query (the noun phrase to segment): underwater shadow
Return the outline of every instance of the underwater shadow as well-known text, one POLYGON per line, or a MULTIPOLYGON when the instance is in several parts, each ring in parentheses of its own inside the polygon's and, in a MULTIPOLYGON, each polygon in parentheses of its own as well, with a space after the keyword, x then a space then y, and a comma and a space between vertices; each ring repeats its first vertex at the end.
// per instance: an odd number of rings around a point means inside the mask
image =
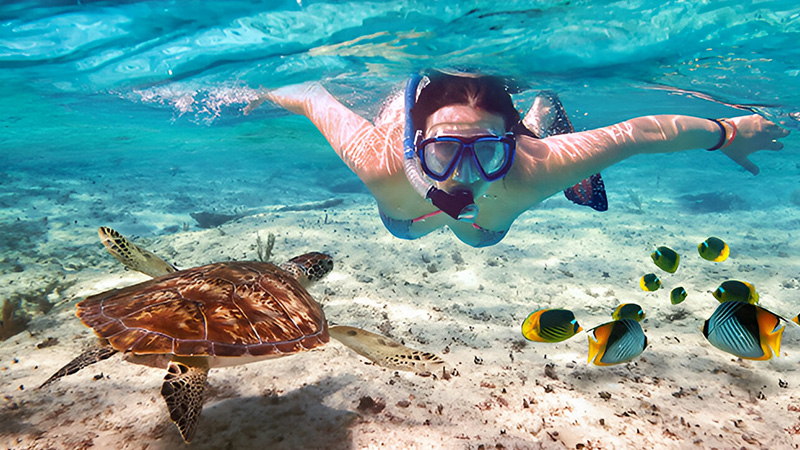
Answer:
POLYGON ((721 192, 708 192, 695 195, 688 194, 678 197, 684 207, 693 213, 698 214, 720 212, 747 209, 747 204, 742 198, 734 194, 721 192))
MULTIPOLYGON (((715 377, 722 378, 727 381, 729 385, 751 394, 756 395, 765 388, 769 389, 774 385, 774 381, 767 372, 775 374, 773 370, 758 368, 757 365, 766 363, 764 361, 746 361, 743 363, 738 363, 734 361, 726 361, 722 363, 717 359, 703 356, 694 356, 696 362, 708 367, 708 373, 715 377), (756 367, 747 367, 742 364, 749 364, 756 367)), ((736 356, 731 355, 732 358, 736 356)))
POLYGON ((32 414, 29 409, 15 403, 0 410, 0 436, 5 437, 9 437, 27 435, 32 435, 41 433, 41 429, 33 425, 27 420, 32 414))
POLYGON ((203 409, 196 435, 190 446, 183 443, 176 429, 166 416, 164 422, 170 429, 165 431, 164 437, 154 446, 158 449, 186 448, 191 449, 278 449, 321 448, 339 450, 352 450, 350 427, 360 416, 353 411, 333 409, 323 404, 325 397, 334 393, 342 386, 353 383, 355 379, 349 375, 323 378, 318 382, 281 395, 269 394, 259 397, 238 397, 226 399, 203 409))

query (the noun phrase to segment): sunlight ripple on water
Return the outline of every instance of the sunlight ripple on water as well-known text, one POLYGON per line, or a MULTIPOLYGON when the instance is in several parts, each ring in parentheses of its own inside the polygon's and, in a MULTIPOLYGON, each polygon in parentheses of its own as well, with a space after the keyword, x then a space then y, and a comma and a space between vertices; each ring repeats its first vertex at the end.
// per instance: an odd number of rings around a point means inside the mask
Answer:
MULTIPOLYGON (((756 111, 789 127, 798 129, 797 110, 800 94, 797 69, 800 7, 794 1, 768 1, 752 4, 736 1, 698 2, 640 0, 631 2, 551 1, 501 3, 486 1, 464 3, 404 1, 340 2, 307 1, 253 2, 236 1, 205 5, 203 9, 176 1, 126 2, 113 6, 108 2, 43 7, 36 1, 22 1, 0 7, 0 65, 9 77, 29 80, 39 89, 81 94, 110 92, 136 102, 143 102, 174 109, 179 116, 188 114, 199 120, 212 120, 226 114, 240 115, 241 105, 253 98, 256 89, 314 80, 343 80, 369 88, 402 81, 410 72, 428 67, 470 68, 524 80, 534 88, 548 87, 566 91, 592 83, 597 90, 608 86, 655 87, 756 111)), ((351 101, 366 101, 351 93, 351 101)))

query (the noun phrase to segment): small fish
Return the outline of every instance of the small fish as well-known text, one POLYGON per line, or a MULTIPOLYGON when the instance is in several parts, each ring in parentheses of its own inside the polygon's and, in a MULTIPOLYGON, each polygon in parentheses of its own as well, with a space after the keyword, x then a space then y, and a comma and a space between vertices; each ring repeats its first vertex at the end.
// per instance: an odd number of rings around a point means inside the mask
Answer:
POLYGON ((758 306, 742 301, 727 301, 720 304, 709 319, 705 321, 702 331, 704 335, 711 344, 719 349, 745 359, 760 360, 768 360, 774 355, 779 356, 781 337, 785 327, 781 323, 782 318, 771 312, 758 306))
POLYGON ((729 256, 730 250, 727 244, 717 237, 710 237, 698 245, 698 251, 701 257, 709 261, 718 262, 725 261, 729 256))
POLYGON ((659 246, 651 255, 651 257, 656 266, 669 273, 675 273, 679 265, 680 255, 669 247, 663 246, 659 246))
POLYGON ((675 287, 670 293, 670 299, 672 304, 675 305, 682 303, 688 295, 686 291, 683 287, 675 287))
POLYGON ((628 319, 622 319, 603 324, 588 331, 589 349, 589 362, 599 366, 605 366, 623 363, 631 360, 641 354, 647 346, 647 339, 640 325, 636 320, 628 319))
POLYGON ((747 282, 736 280, 729 280, 722 283, 712 294, 720 303, 730 301, 741 301, 753 304, 758 304, 759 296, 753 285, 747 282))
POLYGON ((654 273, 650 273, 643 276, 640 280, 640 286, 642 290, 647 291, 654 291, 658 290, 661 286, 661 281, 654 273))
POLYGON ((645 318, 645 314, 639 304, 631 303, 625 303, 618 306, 612 314, 612 318, 615 320, 627 319, 631 319, 639 322, 645 318))
POLYGON ((532 341, 553 343, 563 341, 573 336, 582 330, 575 317, 572 311, 561 309, 543 309, 531 313, 525 320, 522 325, 522 333, 525 338, 532 341))

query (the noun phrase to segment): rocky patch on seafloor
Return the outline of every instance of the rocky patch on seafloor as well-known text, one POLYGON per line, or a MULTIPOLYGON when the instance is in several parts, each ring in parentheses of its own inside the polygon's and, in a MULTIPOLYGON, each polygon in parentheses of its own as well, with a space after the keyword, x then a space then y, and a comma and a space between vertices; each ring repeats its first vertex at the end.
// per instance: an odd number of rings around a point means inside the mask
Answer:
POLYGON ((75 284, 74 280, 67 281, 61 277, 55 276, 32 280, 32 284, 21 290, 15 290, 5 294, 0 309, 0 342, 26 330, 28 324, 33 318, 48 313, 57 301, 61 300, 62 292, 75 284))
POLYGON ((349 180, 334 184, 322 186, 328 190, 333 193, 339 194, 356 193, 361 193, 368 194, 369 192, 363 182, 359 180, 349 180))
POLYGON ((746 202, 740 197, 734 194, 721 192, 708 192, 699 194, 688 194, 678 197, 685 206, 693 213, 702 213, 721 212, 733 210, 746 209, 746 202))
POLYGON ((197 223, 200 228, 213 228, 245 216, 242 214, 224 214, 202 211, 201 212, 191 213, 189 214, 197 223))
MULTIPOLYGON (((231 221, 245 217, 249 215, 258 213, 259 211, 254 210, 233 214, 223 214, 205 211, 192 213, 189 214, 197 223, 200 228, 214 228, 231 221)), ((274 209, 275 212, 289 212, 319 210, 334 207, 342 204, 345 200, 338 198, 334 198, 326 200, 301 203, 297 204, 280 206, 274 209)))

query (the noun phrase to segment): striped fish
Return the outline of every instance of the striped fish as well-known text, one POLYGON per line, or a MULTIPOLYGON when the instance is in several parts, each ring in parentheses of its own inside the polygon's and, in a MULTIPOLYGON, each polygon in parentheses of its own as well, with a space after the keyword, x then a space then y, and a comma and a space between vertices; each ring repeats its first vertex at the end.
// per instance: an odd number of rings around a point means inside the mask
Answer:
POLYGON ((589 355, 588 362, 601 366, 615 365, 629 361, 640 355, 647 346, 647 339, 638 321, 631 319, 622 319, 603 324, 588 331, 589 347, 589 355))
POLYGON ((573 336, 582 330, 575 317, 572 311, 561 309, 543 309, 531 313, 522 324, 522 334, 526 339, 537 342, 546 342, 553 343, 563 341, 573 336))
POLYGON ((711 344, 719 349, 744 359, 759 360, 766 360, 779 355, 782 334, 785 327, 781 322, 781 317, 761 307, 742 301, 727 301, 720 304, 709 319, 705 321, 702 330, 703 334, 711 344))

